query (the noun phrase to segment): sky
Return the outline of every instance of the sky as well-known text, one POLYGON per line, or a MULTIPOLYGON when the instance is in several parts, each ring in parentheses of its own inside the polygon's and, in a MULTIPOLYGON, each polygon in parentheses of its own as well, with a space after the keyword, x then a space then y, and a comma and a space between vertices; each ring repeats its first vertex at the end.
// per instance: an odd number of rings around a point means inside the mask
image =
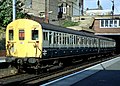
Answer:
MULTIPOLYGON (((112 4, 113 6, 112 0, 100 0, 98 1, 100 1, 100 5, 102 6, 104 10, 112 10, 112 4)), ((84 0, 84 10, 86 10, 86 8, 97 8, 97 2, 98 0, 89 0, 84 0)), ((120 0, 114 0, 114 8, 115 6, 114 10, 114 14, 120 14, 120 0)))

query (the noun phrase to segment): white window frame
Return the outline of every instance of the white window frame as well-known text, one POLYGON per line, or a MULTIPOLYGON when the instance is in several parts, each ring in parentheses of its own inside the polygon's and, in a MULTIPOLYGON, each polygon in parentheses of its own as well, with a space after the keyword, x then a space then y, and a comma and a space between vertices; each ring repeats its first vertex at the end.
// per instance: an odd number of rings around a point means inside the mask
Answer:
POLYGON ((66 14, 66 7, 63 7, 63 14, 66 14))
POLYGON ((120 20, 116 19, 113 20, 111 19, 105 19, 103 20, 104 19, 100 20, 100 28, 120 28, 120 20), (108 21, 108 25, 106 27, 106 21, 108 21), (111 22, 113 22, 110 27, 110 24, 111 20, 113 21, 111 22), (102 20, 103 22, 103 27, 102 24, 102 20), (116 25, 115 23, 116 20, 116 25))

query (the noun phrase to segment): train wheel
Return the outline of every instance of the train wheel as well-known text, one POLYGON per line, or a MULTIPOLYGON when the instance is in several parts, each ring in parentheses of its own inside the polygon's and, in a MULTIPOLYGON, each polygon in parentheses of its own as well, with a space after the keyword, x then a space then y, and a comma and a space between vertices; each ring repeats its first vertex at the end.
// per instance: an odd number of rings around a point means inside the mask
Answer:
POLYGON ((61 63, 60 61, 59 66, 62 67, 63 65, 62 61, 61 63))
POLYGON ((25 73, 25 72, 22 66, 20 65, 16 68, 18 69, 18 73, 25 73))

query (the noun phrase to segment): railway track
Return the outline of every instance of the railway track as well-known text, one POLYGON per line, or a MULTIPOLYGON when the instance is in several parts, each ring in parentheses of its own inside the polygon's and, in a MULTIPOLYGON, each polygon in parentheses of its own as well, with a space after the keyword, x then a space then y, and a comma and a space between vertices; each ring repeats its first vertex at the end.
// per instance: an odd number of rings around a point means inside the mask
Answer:
POLYGON ((94 59, 94 61, 92 60, 87 61, 89 62, 84 62, 80 64, 73 64, 72 66, 61 68, 60 70, 50 71, 36 75, 37 74, 32 74, 26 73, 22 74, 18 74, 11 76, 0 78, 0 85, 5 86, 35 86, 46 83, 47 82, 51 81, 64 76, 75 72, 79 71, 83 69, 91 66, 102 62, 113 58, 118 57, 118 55, 115 55, 115 56, 107 58, 99 58, 99 61, 98 59, 94 59))

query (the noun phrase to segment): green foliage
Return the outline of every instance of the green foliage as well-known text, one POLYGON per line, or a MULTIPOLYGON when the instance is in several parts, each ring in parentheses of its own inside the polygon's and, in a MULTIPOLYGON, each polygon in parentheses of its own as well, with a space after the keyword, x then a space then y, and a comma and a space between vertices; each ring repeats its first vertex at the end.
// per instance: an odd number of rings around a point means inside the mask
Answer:
MULTIPOLYGON (((5 27, 8 25, 8 22, 9 24, 12 20, 12 0, 0 0, 0 26, 5 27)), ((23 3, 19 0, 16 0, 16 18, 23 18, 27 15, 23 13, 22 12, 23 8, 22 10, 23 3)))
POLYGON ((2 29, 0 29, 0 50, 5 50, 5 31, 2 29))
POLYGON ((80 24, 78 22, 74 22, 66 20, 65 20, 62 25, 64 27, 77 26, 80 24))
POLYGON ((5 50, 5 38, 2 38, 0 41, 0 50, 5 50))

